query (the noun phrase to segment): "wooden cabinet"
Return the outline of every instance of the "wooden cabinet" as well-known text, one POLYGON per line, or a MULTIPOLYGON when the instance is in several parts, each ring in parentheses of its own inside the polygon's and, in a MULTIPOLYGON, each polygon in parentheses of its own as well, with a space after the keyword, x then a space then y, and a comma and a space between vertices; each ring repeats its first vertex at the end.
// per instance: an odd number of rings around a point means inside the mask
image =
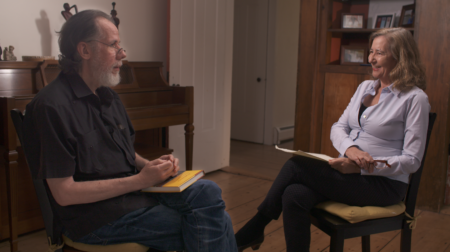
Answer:
MULTIPOLYGON (((301 1, 301 12, 300 19, 296 119, 294 148, 314 152, 320 152, 333 156, 337 155, 329 139, 330 129, 333 123, 336 122, 346 107, 358 85, 365 80, 370 79, 371 66, 360 66, 340 65, 340 51, 341 45, 365 44, 368 49, 368 38, 375 29, 341 29, 341 14, 345 12, 366 14, 365 26, 367 22, 369 0, 342 1, 332 0, 301 1)), ((408 28, 413 34, 418 45, 422 60, 426 68, 427 80, 427 93, 431 106, 431 111, 437 113, 437 119, 430 142, 427 160, 422 177, 417 204, 423 209, 438 211, 442 207, 446 180, 448 151, 450 142, 449 107, 450 87, 448 83, 450 72, 445 70, 450 64, 450 58, 445 56, 449 50, 450 44, 448 40, 450 1, 430 0, 416 0, 415 19, 414 28, 408 28)))

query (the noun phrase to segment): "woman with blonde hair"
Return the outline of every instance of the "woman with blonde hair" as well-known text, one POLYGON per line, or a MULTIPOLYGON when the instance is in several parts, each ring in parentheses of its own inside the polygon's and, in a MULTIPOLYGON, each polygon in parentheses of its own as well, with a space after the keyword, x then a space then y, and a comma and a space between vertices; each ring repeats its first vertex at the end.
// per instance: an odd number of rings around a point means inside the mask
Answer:
POLYGON ((409 180, 409 175, 419 168, 424 152, 430 107, 427 96, 424 92, 426 86, 424 69, 421 63, 417 46, 410 32, 402 28, 391 28, 377 31, 370 36, 369 44, 370 48, 369 59, 374 80, 365 81, 359 85, 349 104, 340 118, 331 128, 331 141, 340 154, 338 158, 330 160, 328 164, 299 156, 295 156, 287 161, 274 182, 265 199, 258 208, 258 212, 235 236, 240 251, 250 247, 257 250, 264 239, 264 228, 273 219, 278 219, 282 211, 287 251, 309 251, 310 243, 310 220, 309 211, 317 204, 328 199, 355 206, 386 206, 398 203, 404 198, 409 180))

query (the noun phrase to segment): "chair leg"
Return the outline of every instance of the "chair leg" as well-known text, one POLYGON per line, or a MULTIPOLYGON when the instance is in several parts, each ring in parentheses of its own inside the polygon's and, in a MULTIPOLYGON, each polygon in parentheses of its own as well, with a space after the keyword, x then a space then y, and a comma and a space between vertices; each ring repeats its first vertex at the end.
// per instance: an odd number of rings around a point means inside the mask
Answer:
POLYGON ((411 242, 412 230, 406 225, 401 231, 401 238, 400 251, 403 252, 410 252, 411 250, 411 242))
POLYGON ((343 234, 337 231, 331 235, 330 248, 330 252, 343 252, 344 244, 344 238, 343 234))
POLYGON ((366 235, 368 236, 363 236, 361 237, 362 245, 362 252, 370 252, 370 235, 366 235))

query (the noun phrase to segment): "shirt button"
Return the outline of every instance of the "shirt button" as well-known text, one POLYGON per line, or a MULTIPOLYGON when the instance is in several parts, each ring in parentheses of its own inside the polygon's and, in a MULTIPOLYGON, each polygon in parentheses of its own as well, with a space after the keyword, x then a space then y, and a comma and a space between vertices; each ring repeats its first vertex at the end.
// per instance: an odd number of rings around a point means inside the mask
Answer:
POLYGON ((363 118, 366 118, 368 116, 364 115, 363 114, 363 118))

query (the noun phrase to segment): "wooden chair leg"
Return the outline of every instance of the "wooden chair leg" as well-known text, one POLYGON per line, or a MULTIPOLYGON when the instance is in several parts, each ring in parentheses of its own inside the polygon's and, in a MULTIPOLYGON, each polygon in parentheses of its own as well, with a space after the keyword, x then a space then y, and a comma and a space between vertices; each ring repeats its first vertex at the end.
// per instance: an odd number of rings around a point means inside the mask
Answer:
POLYGON ((330 248, 330 252, 343 252, 344 244, 344 237, 342 233, 336 232, 335 233, 331 235, 330 248))
POLYGON ((362 245, 362 252, 370 252, 370 235, 366 235, 368 236, 363 236, 361 237, 362 245))
POLYGON ((12 150, 5 153, 6 161, 6 183, 7 191, 8 215, 9 233, 10 251, 14 252, 18 251, 18 196, 18 183, 17 185, 18 177, 18 164, 17 162, 18 158, 18 154, 16 150, 12 150))
POLYGON ((192 170, 193 154, 193 137, 194 133, 193 132, 195 127, 191 124, 186 124, 184 130, 185 128, 185 145, 186 165, 186 170, 192 170))
POLYGON ((403 252, 410 252, 411 250, 411 242, 412 230, 406 225, 401 231, 401 238, 400 251, 403 252))

